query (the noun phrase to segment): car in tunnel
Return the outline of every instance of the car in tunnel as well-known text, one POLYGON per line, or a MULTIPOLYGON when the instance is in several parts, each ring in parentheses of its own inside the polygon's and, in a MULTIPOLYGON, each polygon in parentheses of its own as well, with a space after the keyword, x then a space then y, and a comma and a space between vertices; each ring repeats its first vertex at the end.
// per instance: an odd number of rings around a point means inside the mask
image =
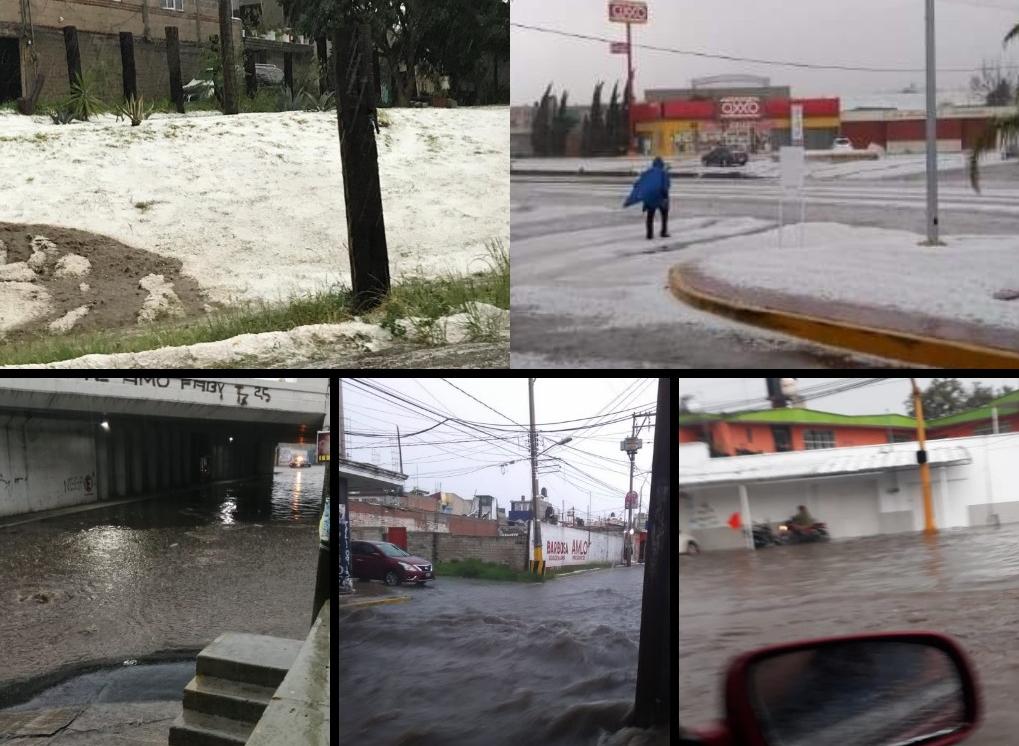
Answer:
POLYGON ((304 455, 296 455, 291 458, 289 465, 290 468, 301 468, 313 466, 304 455))
POLYGON ((351 541, 352 575, 360 580, 381 580, 388 585, 396 585, 407 582, 412 582, 421 585, 435 578, 432 563, 428 560, 411 554, 392 543, 380 541, 351 541))

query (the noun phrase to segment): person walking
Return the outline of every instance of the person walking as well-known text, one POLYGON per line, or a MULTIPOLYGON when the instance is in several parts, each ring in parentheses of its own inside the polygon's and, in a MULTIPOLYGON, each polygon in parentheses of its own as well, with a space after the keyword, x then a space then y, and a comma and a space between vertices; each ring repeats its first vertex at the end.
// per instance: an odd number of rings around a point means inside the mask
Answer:
POLYGON ((640 175, 634 185, 629 198, 624 202, 624 207, 643 201, 643 209, 646 214, 646 238, 652 241, 654 234, 654 218, 656 211, 661 213, 661 238, 669 237, 668 225, 670 177, 663 161, 659 156, 653 160, 651 167, 640 175))

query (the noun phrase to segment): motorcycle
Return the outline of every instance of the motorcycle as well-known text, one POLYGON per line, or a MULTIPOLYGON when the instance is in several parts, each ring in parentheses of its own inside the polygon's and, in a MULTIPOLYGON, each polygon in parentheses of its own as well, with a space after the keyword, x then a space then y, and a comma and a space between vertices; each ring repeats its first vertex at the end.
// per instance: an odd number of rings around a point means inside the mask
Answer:
POLYGON ((816 522, 809 526, 802 526, 791 521, 778 525, 778 544, 792 544, 830 541, 830 537, 826 523, 816 522))
POLYGON ((773 545, 777 545, 780 543, 778 538, 773 531, 771 525, 767 523, 754 523, 752 529, 752 533, 755 549, 758 549, 773 545))

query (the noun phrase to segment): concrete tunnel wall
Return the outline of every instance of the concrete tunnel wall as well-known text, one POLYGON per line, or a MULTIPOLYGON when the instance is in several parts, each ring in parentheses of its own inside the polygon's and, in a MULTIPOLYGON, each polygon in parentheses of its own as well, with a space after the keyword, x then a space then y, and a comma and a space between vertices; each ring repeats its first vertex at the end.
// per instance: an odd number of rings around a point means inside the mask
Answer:
POLYGON ((102 430, 96 418, 52 417, 0 411, 0 517, 143 495, 219 480, 272 474, 276 443, 294 438, 293 428, 272 425, 131 417, 109 417, 110 431, 102 430), (200 467, 202 457, 207 458, 208 470, 204 475, 200 467))

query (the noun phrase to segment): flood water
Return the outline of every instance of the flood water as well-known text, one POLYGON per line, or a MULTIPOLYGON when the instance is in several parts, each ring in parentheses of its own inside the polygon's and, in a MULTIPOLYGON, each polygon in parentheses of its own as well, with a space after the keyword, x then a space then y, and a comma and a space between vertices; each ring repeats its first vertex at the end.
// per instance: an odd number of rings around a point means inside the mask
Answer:
POLYGON ((318 549, 317 526, 321 508, 324 467, 317 466, 303 469, 277 468, 274 474, 257 480, 203 486, 118 505, 101 506, 0 528, 0 706, 23 702, 38 692, 39 682, 99 665, 118 664, 124 660, 197 651, 225 630, 303 638, 310 623, 318 549))
POLYGON ((766 645, 808 638, 861 632, 906 630, 942 632, 956 638, 970 656, 982 688, 986 710, 984 726, 966 743, 978 745, 1012 744, 1019 729, 1019 709, 1014 707, 1013 685, 1019 681, 1019 526, 946 531, 930 539, 918 534, 875 537, 850 541, 765 548, 758 551, 715 552, 680 558, 678 585, 679 607, 679 714, 683 726, 701 725, 718 718, 722 712, 721 681, 728 661, 735 655, 766 645))
POLYGON ((440 578, 425 588, 402 588, 412 601, 348 612, 339 618, 340 696, 337 712, 343 741, 424 746, 434 744, 626 744, 657 743, 655 735, 629 728, 611 735, 634 702, 643 576, 642 566, 585 573, 536 584, 440 578))

